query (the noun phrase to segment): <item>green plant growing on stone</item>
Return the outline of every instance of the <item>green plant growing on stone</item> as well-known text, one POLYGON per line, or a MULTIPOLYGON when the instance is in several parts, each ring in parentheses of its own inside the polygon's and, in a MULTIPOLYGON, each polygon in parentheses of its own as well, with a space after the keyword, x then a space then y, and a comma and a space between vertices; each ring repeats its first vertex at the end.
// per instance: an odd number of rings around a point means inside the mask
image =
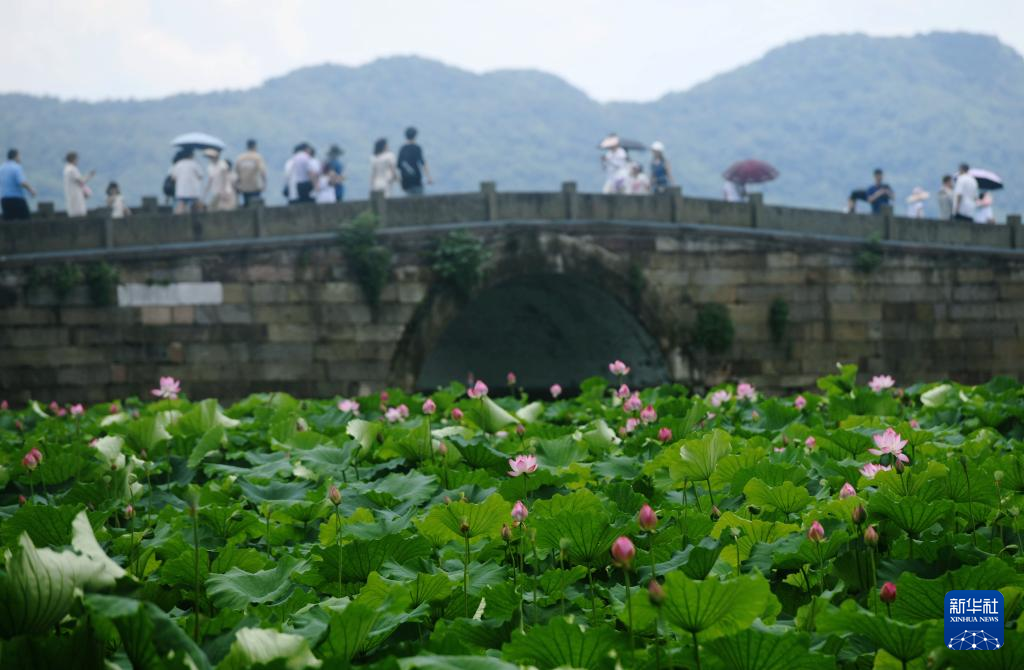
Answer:
POLYGON ((638 264, 634 263, 629 266, 629 273, 627 279, 630 296, 634 306, 639 306, 642 301, 647 282, 642 269, 638 264))
POLYGON ((880 266, 883 261, 883 249, 881 241, 877 236, 872 236, 868 240, 863 248, 857 254, 854 260, 854 266, 857 271, 864 274, 868 274, 872 273, 880 266))
POLYGON ((695 348, 713 355, 723 354, 731 348, 735 334, 734 326, 726 306, 719 303, 707 303, 698 308, 697 318, 692 335, 692 343, 695 348))
POLYGON ((97 306, 107 306, 113 304, 116 300, 116 289, 119 282, 119 274, 117 269, 109 264, 101 261, 86 268, 84 275, 90 298, 92 303, 97 306))
POLYGON ((491 255, 480 239, 464 231, 456 231, 450 233, 441 239, 430 256, 431 268, 441 282, 450 286, 464 299, 468 298, 483 277, 483 266, 491 255))
POLYGON ((73 289, 83 281, 83 273, 80 267, 69 263, 41 268, 32 268, 26 279, 26 290, 31 292, 39 288, 48 288, 52 290, 58 302, 63 302, 73 289))
POLYGON ((339 236, 345 257, 370 306, 374 309, 378 306, 382 290, 388 279, 391 269, 391 251, 379 242, 377 236, 378 221, 376 215, 369 211, 364 211, 352 221, 342 225, 339 236))
POLYGON ((777 345, 782 344, 785 340, 788 328, 789 312, 789 307, 787 302, 781 298, 775 298, 770 306, 768 322, 769 329, 773 342, 777 345))

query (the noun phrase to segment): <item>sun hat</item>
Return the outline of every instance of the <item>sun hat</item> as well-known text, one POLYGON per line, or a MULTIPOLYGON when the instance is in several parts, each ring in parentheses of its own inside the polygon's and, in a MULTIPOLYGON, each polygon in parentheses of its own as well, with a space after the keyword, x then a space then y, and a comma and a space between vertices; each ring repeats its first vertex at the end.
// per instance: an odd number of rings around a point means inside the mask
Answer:
POLYGON ((202 153, 206 156, 212 158, 216 158, 220 156, 220 152, 216 149, 212 148, 205 148, 202 153))
POLYGON ((663 152, 665 148, 663 143, 660 141, 656 141, 652 143, 651 148, 654 152, 655 151, 663 152))
POLYGON ((921 187, 914 187, 911 193, 906 200, 909 203, 917 202, 925 200, 929 198, 930 194, 921 187))

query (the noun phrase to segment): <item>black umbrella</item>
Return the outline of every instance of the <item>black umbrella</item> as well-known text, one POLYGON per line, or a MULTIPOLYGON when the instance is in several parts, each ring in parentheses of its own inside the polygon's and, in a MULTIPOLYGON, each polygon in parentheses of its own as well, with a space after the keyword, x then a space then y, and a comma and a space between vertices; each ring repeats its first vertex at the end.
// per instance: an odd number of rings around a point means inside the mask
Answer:
POLYGON ((1004 186, 1001 177, 992 171, 978 168, 973 168, 969 170, 969 174, 975 178, 977 182, 979 190, 984 191, 990 191, 1002 189, 1004 186))
POLYGON ((620 147, 629 151, 645 151, 650 148, 644 143, 639 141, 629 139, 619 138, 615 136, 609 136, 602 141, 598 146, 599 149, 606 149, 616 147, 620 147))

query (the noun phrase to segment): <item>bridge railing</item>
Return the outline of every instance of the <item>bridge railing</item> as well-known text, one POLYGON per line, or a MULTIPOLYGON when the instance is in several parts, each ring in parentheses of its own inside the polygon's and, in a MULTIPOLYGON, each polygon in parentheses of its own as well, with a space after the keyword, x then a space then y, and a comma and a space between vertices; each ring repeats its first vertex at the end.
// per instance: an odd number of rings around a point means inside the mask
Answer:
POLYGON ((483 182, 479 192, 385 199, 381 193, 367 200, 331 204, 242 208, 232 212, 207 212, 175 217, 149 197, 147 205, 127 219, 110 219, 102 209, 73 220, 51 211, 28 221, 0 223, 0 261, 7 257, 36 253, 128 248, 192 242, 241 240, 335 232, 339 224, 367 210, 375 212, 383 226, 392 227, 492 221, 582 220, 593 221, 646 221, 787 231, 791 233, 1004 249, 1024 249, 1024 235, 1019 214, 1007 216, 1007 225, 980 225, 962 221, 905 218, 891 214, 865 215, 764 204, 761 194, 752 194, 748 202, 733 203, 712 199, 684 197, 678 187, 661 194, 643 196, 578 193, 575 183, 567 182, 556 192, 499 192, 493 182, 483 182))

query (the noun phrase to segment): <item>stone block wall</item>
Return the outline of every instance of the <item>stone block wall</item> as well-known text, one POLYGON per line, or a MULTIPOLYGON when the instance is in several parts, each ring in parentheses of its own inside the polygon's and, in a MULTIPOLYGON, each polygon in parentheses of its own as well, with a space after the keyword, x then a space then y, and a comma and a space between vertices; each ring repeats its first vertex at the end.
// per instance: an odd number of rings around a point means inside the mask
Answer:
MULTIPOLYGON (((532 274, 569 275, 605 290, 630 310, 659 344, 670 377, 698 387, 728 378, 748 380, 769 391, 806 388, 840 362, 857 362, 865 374, 892 373, 899 383, 945 378, 971 383, 999 374, 1024 374, 1024 253, 882 242, 882 263, 868 273, 857 269, 864 242, 824 236, 796 238, 788 233, 657 222, 561 222, 536 225, 498 221, 470 225, 491 251, 485 287, 532 274), (700 305, 713 302, 727 305, 737 335, 730 353, 713 360, 687 352, 687 333, 700 305), (786 302, 789 314, 786 338, 774 342, 768 324, 769 309, 776 299, 786 302), (635 269, 642 275, 642 287, 629 288, 635 269)), ((334 239, 280 238, 270 244, 216 245, 214 237, 189 249, 103 256, 118 268, 122 287, 121 305, 95 307, 83 286, 59 300, 50 287, 28 287, 29 270, 44 260, 0 264, 0 398, 91 402, 147 393, 161 374, 182 378, 190 395, 235 399, 255 391, 286 391, 303 397, 350 394, 415 380, 417 362, 442 337, 452 315, 465 307, 436 283, 425 256, 444 231, 419 226, 381 236, 394 253, 393 272, 376 311, 369 308, 334 239)), ((336 213, 310 208, 299 222, 273 214, 255 222, 291 236, 300 225, 326 232, 336 213)), ((573 205, 581 210, 611 207, 618 200, 589 195, 573 205)), ((635 206, 675 217, 669 199, 635 206)), ((721 202, 722 216, 739 216, 750 209, 721 202)), ((203 237, 216 224, 203 219, 203 237)))

